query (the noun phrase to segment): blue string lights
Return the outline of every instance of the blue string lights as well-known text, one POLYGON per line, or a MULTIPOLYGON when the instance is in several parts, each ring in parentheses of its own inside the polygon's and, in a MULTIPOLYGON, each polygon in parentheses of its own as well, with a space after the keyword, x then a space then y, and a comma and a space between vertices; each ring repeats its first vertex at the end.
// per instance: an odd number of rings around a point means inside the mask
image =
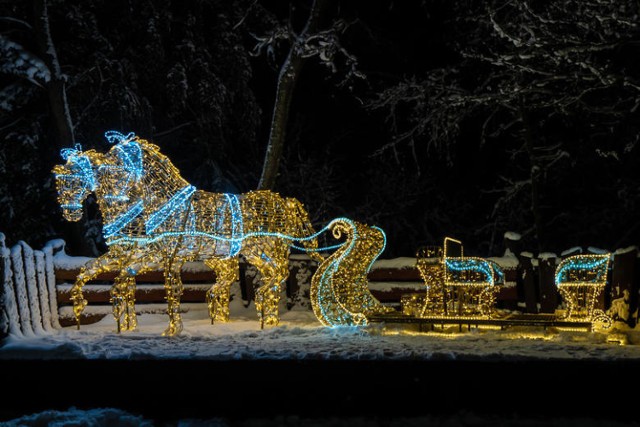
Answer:
POLYGON ((388 312, 393 309, 385 307, 370 294, 366 277, 371 266, 383 250, 386 244, 386 237, 383 231, 377 227, 371 227, 358 223, 347 218, 336 218, 327 227, 331 229, 334 237, 339 238, 347 236, 343 246, 321 263, 313 277, 310 295, 313 309, 316 316, 321 323, 327 326, 349 325, 354 326, 368 324, 367 316, 388 312))
POLYGON ((188 185, 179 191, 174 195, 167 202, 152 213, 149 216, 145 223, 146 233, 151 234, 171 216, 177 212, 184 212, 187 208, 187 202, 196 190, 196 188, 190 185, 188 185))
MULTIPOLYGON (((143 212, 144 207, 142 201, 137 201, 130 209, 126 211, 110 222, 103 226, 103 235, 106 241, 107 240, 114 236, 130 223, 143 212)), ((112 244, 109 241, 108 244, 112 244)))
MULTIPOLYGON (((83 152, 80 146, 62 152, 67 164, 54 167, 60 203, 67 220, 78 220, 77 215, 70 215, 68 210, 80 208, 88 192, 94 191, 103 216, 103 233, 110 251, 78 279, 72 290, 75 314, 79 317, 86 303, 82 297, 82 285, 99 271, 105 271, 116 266, 131 276, 136 270, 128 260, 133 259, 144 268, 148 263, 161 261, 164 265, 170 322, 167 334, 177 334, 182 329, 179 306, 182 285, 179 275, 179 267, 188 260, 201 259, 214 270, 219 281, 208 293, 209 313, 228 313, 229 288, 237 274, 237 255, 241 254, 261 272, 263 284, 256 292, 256 306, 262 324, 277 324, 281 286, 288 274, 287 264, 290 248, 301 249, 320 262, 325 261, 317 252, 336 249, 336 255, 318 269, 322 290, 327 295, 318 301, 319 305, 329 304, 333 294, 336 304, 330 309, 320 307, 327 324, 366 324, 366 313, 383 310, 366 288, 366 273, 387 244, 382 229, 357 224, 341 217, 315 233, 301 203, 269 191, 256 191, 238 195, 201 192, 185 181, 172 163, 160 152, 158 147, 131 134, 109 131, 104 135, 113 146, 108 153, 83 152), (334 234, 341 228, 347 235, 347 241, 318 249, 317 238, 332 227, 334 234)), ((118 299, 133 299, 132 283, 129 276, 123 280, 114 292, 114 318, 120 316, 123 311, 118 299)))
POLYGON ((596 285, 606 280, 606 274, 610 256, 606 254, 604 255, 576 255, 563 260, 556 270, 555 277, 556 285, 564 284, 573 282, 590 283, 596 285))
POLYGON ((565 305, 564 317, 571 319, 579 319, 599 322, 606 327, 611 326, 611 319, 601 310, 595 308, 598 297, 606 287, 610 253, 602 254, 574 255, 563 260, 556 269, 555 278, 556 285, 565 305))

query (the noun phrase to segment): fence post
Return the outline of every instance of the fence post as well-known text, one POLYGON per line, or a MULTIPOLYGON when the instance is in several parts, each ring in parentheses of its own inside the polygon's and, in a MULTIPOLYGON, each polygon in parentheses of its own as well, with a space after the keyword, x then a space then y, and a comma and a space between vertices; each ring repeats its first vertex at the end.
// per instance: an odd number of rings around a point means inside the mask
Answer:
POLYGON ((539 275, 540 306, 540 313, 554 313, 558 306, 559 295, 555 283, 555 272, 557 265, 557 256, 552 253, 543 253, 539 255, 538 273, 539 275))
POLYGON ((520 278, 523 290, 525 303, 525 312, 530 313, 538 313, 537 300, 537 293, 535 288, 534 271, 532 259, 533 255, 527 252, 521 252, 519 259, 519 266, 520 278))
POLYGON ((56 329, 62 328, 59 322, 59 316, 57 300, 57 293, 55 271, 53 262, 53 258, 56 253, 62 250, 64 250, 65 244, 64 240, 60 239, 56 239, 48 242, 43 249, 43 251, 45 258, 45 272, 49 298, 49 303, 51 315, 51 325, 56 329))
POLYGON ((1 258, 0 266, 2 285, 1 291, 2 293, 2 306, 5 311, 8 327, 7 332, 13 335, 21 336, 22 332, 20 326, 20 318, 18 310, 17 301, 13 279, 11 260, 11 251, 5 245, 5 238, 4 234, 0 233, 0 248, 1 258))
POLYGON ((28 299, 29 312, 32 330, 37 334, 44 334, 42 317, 40 307, 40 299, 36 275, 34 252, 32 248, 24 241, 19 241, 19 244, 22 248, 22 257, 24 273, 24 278, 26 286, 28 299))
POLYGON ((10 324, 7 303, 8 298, 5 284, 10 279, 8 263, 4 261, 8 258, 8 252, 5 246, 5 237, 3 233, 0 233, 0 342, 9 335, 10 324))
POLYGON ((616 251, 613 256, 610 296, 610 306, 608 310, 614 321, 623 322, 631 327, 635 327, 635 321, 631 314, 637 309, 638 297, 638 289, 635 282, 635 269, 638 250, 635 246, 627 249, 616 251))
POLYGON ((13 274, 13 282, 19 317, 19 323, 22 334, 32 336, 34 333, 31 324, 31 317, 29 311, 29 304, 27 291, 26 287, 22 257, 22 248, 20 245, 16 245, 11 248, 11 266, 13 274))
POLYGON ((46 281, 45 265, 44 252, 37 250, 33 251, 34 255, 36 275, 37 284, 42 325, 45 331, 52 331, 51 317, 52 315, 50 308, 49 301, 49 293, 46 281))
POLYGON ((310 294, 311 278, 317 269, 317 261, 305 256, 297 256, 295 257, 290 257, 289 268, 289 275, 287 279, 287 306, 290 310, 295 307, 304 307, 311 310, 310 294))

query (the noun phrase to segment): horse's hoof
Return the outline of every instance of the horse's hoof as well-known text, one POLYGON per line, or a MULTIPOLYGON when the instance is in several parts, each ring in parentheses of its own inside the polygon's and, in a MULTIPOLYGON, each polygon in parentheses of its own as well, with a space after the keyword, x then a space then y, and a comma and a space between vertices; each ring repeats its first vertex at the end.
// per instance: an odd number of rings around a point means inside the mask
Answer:
POLYGON ((212 318, 212 321, 226 323, 229 321, 229 315, 217 314, 212 318))
POLYGON ((170 337, 179 335, 182 332, 183 328, 182 322, 177 324, 174 324, 169 326, 162 334, 162 336, 168 336, 170 337))

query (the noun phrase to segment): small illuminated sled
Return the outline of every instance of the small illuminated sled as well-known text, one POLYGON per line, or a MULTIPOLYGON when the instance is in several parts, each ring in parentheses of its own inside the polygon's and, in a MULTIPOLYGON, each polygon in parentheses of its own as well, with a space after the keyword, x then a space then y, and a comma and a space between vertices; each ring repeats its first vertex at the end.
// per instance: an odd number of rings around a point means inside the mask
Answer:
POLYGON ((610 254, 605 254, 574 255, 563 260, 556 269, 555 278, 555 283, 564 302, 565 306, 564 318, 568 320, 584 320, 598 323, 605 327, 611 326, 611 319, 601 310, 595 308, 598 298, 606 286, 610 254))
MULTIPOLYGON (((417 255, 417 267, 425 283, 427 290, 419 315, 423 317, 431 317, 435 316, 469 318, 489 318, 493 315, 495 308, 496 296, 504 282, 504 274, 501 268, 493 261, 476 257, 464 257, 462 243, 458 240, 447 237, 444 241, 444 249, 437 247, 427 247, 419 249, 417 255)), ((410 307, 412 302, 405 299, 405 301, 410 307)), ((409 309, 404 312, 408 314, 413 310, 409 309)))

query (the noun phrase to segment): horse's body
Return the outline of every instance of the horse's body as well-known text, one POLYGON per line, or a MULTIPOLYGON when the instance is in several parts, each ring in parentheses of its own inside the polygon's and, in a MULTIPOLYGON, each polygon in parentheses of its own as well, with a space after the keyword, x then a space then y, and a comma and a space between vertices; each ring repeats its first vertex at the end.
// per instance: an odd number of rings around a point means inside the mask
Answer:
POLYGON ((160 153, 157 146, 131 135, 125 136, 114 132, 106 136, 117 144, 106 154, 69 150, 65 153, 68 164, 54 168, 57 179, 59 200, 67 220, 79 220, 82 214, 82 201, 93 191, 103 216, 104 232, 109 251, 86 266, 79 276, 72 291, 75 313, 78 320, 86 303, 82 296, 82 288, 86 282, 104 271, 120 271, 111 295, 116 318, 125 313, 124 329, 135 328, 134 293, 135 275, 159 262, 164 268, 166 294, 170 324, 165 334, 174 335, 182 329, 179 307, 182 290, 180 271, 186 261, 201 260, 216 272, 217 282, 206 295, 212 320, 228 320, 229 289, 238 272, 238 258, 240 254, 261 273, 263 284, 256 292, 256 306, 262 326, 278 324, 278 304, 282 285, 288 274, 288 257, 293 242, 301 241, 313 257, 322 261, 322 257, 312 250, 317 247, 314 231, 302 204, 295 199, 282 197, 270 191, 255 191, 240 195, 213 193, 197 190, 184 180, 169 159, 160 153))

